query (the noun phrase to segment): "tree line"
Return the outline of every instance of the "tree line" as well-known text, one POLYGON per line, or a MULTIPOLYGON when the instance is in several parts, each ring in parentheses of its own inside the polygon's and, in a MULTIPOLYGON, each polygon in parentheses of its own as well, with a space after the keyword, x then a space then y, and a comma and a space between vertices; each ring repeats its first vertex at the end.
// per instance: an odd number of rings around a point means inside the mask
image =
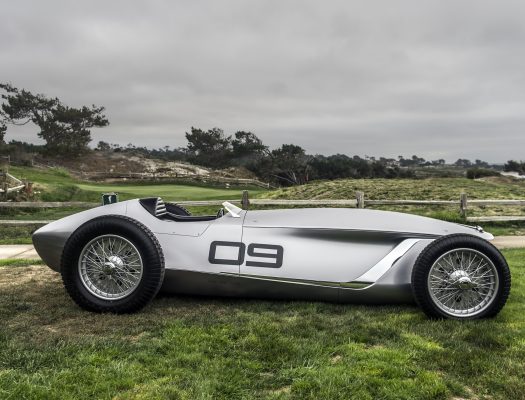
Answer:
MULTIPOLYGON (((326 155, 310 155, 301 147, 295 144, 283 144, 275 149, 270 149, 255 133, 248 131, 239 131, 227 136, 221 128, 214 128, 206 130, 193 127, 185 135, 187 142, 186 147, 180 148, 163 147, 155 149, 150 149, 129 144, 126 147, 100 140, 94 151, 132 153, 165 160, 186 161, 207 167, 218 169, 233 167, 243 167, 251 171, 262 179, 284 185, 302 184, 310 180, 348 178, 403 178, 415 176, 412 167, 443 166, 447 163, 442 159, 429 161, 415 155, 411 157, 398 156, 397 158, 348 156, 344 154, 326 155)), ((106 127, 110 122, 104 114, 104 107, 95 105, 76 108, 66 105, 57 98, 49 97, 43 94, 34 94, 27 90, 18 88, 8 83, 1 83, 0 88, 3 92, 1 96, 3 101, 0 108, 0 154, 27 153, 39 153, 45 156, 70 158, 92 151, 89 146, 92 140, 91 129, 97 127, 106 127), (13 140, 6 144, 4 138, 9 125, 23 125, 32 123, 40 129, 37 135, 46 142, 43 146, 13 140)), ((490 175, 489 164, 481 160, 458 159, 453 165, 469 169, 471 177, 490 175)), ((509 161, 504 168, 525 174, 525 166, 523 162, 509 161)))
MULTIPOLYGON (((144 147, 137 147, 129 144, 125 147, 100 141, 95 150, 103 151, 128 152, 168 160, 186 161, 207 167, 218 169, 233 167, 243 167, 253 172, 261 179, 283 185, 302 184, 312 180, 351 178, 415 178, 415 167, 445 167, 445 159, 427 160, 416 155, 406 158, 401 155, 396 158, 348 156, 344 154, 337 154, 329 156, 321 155, 310 155, 300 146, 293 144, 284 144, 272 150, 253 132, 239 131, 227 136, 221 128, 214 128, 207 130, 193 127, 185 134, 187 141, 186 147, 174 149, 167 147, 151 150, 144 147)), ((451 165, 467 170, 467 177, 472 179, 498 174, 489 163, 478 159, 473 162, 467 159, 459 159, 451 165)))
POLYGON ((192 127, 185 135, 187 142, 187 147, 172 149, 168 147, 150 150, 144 147, 137 147, 130 144, 124 147, 102 141, 97 144, 96 151, 128 152, 166 160, 183 161, 215 169, 222 169, 232 167, 242 167, 251 171, 261 179, 281 185, 295 185, 318 179, 357 178, 380 178, 414 177, 413 171, 399 166, 399 162, 393 159, 354 156, 352 157, 342 154, 328 156, 320 155, 310 155, 300 146, 293 144, 284 144, 275 149, 270 149, 254 132, 244 131, 238 131, 231 135, 226 135, 221 128, 213 128, 208 130, 192 127))
POLYGON ((517 172, 521 175, 525 175, 525 161, 523 161, 509 160, 504 166, 504 170, 507 172, 517 172))

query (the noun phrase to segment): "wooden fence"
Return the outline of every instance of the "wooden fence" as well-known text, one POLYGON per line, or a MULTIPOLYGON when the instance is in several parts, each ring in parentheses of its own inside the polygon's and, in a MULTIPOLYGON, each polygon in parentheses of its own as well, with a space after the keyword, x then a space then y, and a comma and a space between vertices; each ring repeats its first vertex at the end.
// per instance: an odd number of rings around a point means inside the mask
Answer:
POLYGON ((32 183, 27 181, 22 181, 8 173, 4 171, 0 171, 0 197, 7 201, 7 195, 13 192, 17 192, 23 189, 27 191, 32 189, 32 183))
MULTIPOLYGON (((525 206, 525 199, 481 199, 469 200, 467 194, 462 194, 458 200, 367 200, 363 192, 356 192, 355 198, 349 199, 323 199, 301 200, 249 198, 249 192, 244 190, 240 199, 222 200, 178 201, 176 203, 185 206, 219 206, 225 201, 241 205, 243 209, 248 209, 252 206, 337 206, 355 208, 363 208, 370 206, 392 205, 397 206, 409 205, 420 206, 458 206, 460 214, 470 222, 513 221, 525 221, 525 216, 494 216, 468 217, 468 206, 525 206)), ((101 203, 81 202, 0 202, 0 208, 60 208, 64 207, 91 208, 98 207, 101 203)), ((0 224, 21 225, 31 225, 44 224, 51 221, 0 220, 0 224)))

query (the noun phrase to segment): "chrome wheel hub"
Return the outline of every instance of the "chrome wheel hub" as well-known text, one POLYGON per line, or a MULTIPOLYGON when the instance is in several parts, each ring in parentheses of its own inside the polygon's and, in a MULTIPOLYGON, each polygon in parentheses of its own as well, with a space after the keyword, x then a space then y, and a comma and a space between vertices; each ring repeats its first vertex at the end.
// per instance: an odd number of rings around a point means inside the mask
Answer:
POLYGON ((450 274, 449 278, 450 282, 458 288, 463 290, 475 288, 475 285, 469 276, 468 273, 462 270, 457 270, 450 274))
POLYGON ((428 283, 430 295, 436 306, 449 315, 457 317, 470 317, 480 313, 490 306, 497 294, 499 283, 497 271, 492 261, 485 254, 473 249, 460 248, 452 250, 444 254, 435 261, 430 270, 428 277, 428 283))
POLYGON ((143 271, 143 263, 139 252, 135 246, 128 240, 122 237, 115 235, 102 235, 90 241, 83 249, 79 258, 79 263, 78 267, 81 281, 86 289, 95 296, 105 300, 116 300, 121 299, 131 294, 138 286, 141 280, 143 271))

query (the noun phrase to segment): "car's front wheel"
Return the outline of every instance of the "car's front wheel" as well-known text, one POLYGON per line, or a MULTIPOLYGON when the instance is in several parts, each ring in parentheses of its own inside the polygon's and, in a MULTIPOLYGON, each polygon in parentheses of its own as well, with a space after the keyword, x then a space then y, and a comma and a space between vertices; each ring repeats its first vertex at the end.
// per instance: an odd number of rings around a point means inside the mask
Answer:
POLYGON ((155 237, 144 225, 130 218, 119 216, 104 216, 89 221, 76 230, 67 242, 62 256, 61 271, 64 284, 68 293, 78 305, 87 310, 99 312, 130 313, 140 309, 153 299, 162 285, 164 273, 164 260, 161 248, 155 237))
POLYGON ((431 318, 474 319, 493 317, 500 311, 505 304, 509 295, 511 282, 510 270, 503 256, 492 244, 480 238, 471 235, 455 234, 442 237, 430 243, 419 256, 412 271, 412 289, 416 301, 425 313, 431 318))

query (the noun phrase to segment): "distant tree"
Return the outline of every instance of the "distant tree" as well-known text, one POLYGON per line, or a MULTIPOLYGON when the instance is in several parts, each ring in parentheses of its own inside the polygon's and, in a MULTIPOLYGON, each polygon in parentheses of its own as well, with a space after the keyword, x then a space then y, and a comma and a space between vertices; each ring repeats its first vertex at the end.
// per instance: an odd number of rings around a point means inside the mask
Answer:
POLYGON ((481 160, 480 159, 476 159, 474 163, 475 166, 479 168, 487 168, 489 167, 489 163, 481 160))
POLYGON ((357 173, 357 165, 355 160, 343 154, 338 154, 330 156, 316 155, 311 161, 310 163, 312 179, 336 179, 341 178, 356 177, 357 173))
POLYGON ((411 167, 419 165, 423 165, 426 161, 425 159, 417 156, 418 155, 414 155, 409 159, 407 159, 402 156, 398 156, 399 160, 399 165, 403 167, 411 167))
POLYGON ((467 167, 467 168, 472 166, 472 162, 470 160, 466 159, 458 159, 454 164, 455 166, 460 167, 467 167))
POLYGON ((520 162, 513 160, 509 160, 504 166, 504 170, 507 172, 517 172, 520 174, 525 174, 525 164, 524 162, 520 162))
POLYGON ((24 125, 31 122, 40 128, 38 136, 46 141, 46 149, 49 154, 75 155, 86 151, 91 140, 91 128, 107 126, 109 122, 103 113, 105 108, 93 105, 89 107, 85 106, 74 108, 62 104, 58 98, 49 98, 42 94, 34 94, 24 89, 19 89, 9 84, 0 84, 0 88, 6 92, 1 96, 4 101, 0 110, 0 136, 3 140, 8 124, 17 125, 24 125))
POLYGON ((308 171, 308 164, 312 157, 306 155, 305 150, 299 146, 291 144, 284 144, 279 148, 271 151, 272 165, 272 170, 271 174, 276 178, 283 183, 292 185, 303 184, 309 180, 308 171))
POLYGON ((412 158, 413 164, 416 165, 424 164, 426 160, 423 158, 416 156, 418 155, 413 155, 412 158))
POLYGON ((7 126, 5 123, 1 122, 0 123, 0 145, 3 144, 5 144, 5 135, 7 131, 7 126))
POLYGON ((495 171, 496 170, 485 168, 476 167, 472 168, 468 168, 466 175, 468 179, 477 179, 483 177, 493 176, 497 176, 500 175, 499 172, 495 171))
POLYGON ((256 160, 268 153, 268 147, 264 145, 260 139, 252 132, 239 131, 234 134, 235 138, 231 141, 233 157, 237 162, 239 164, 244 165, 255 162, 256 160))
POLYGON ((219 168, 228 167, 231 163, 232 153, 231 138, 225 136, 223 130, 218 128, 213 128, 207 131, 192 127, 190 133, 186 133, 186 138, 188 142, 187 148, 190 156, 190 160, 198 164, 210 167, 219 168))
POLYGON ((99 141, 95 150, 104 152, 108 152, 112 150, 112 146, 107 142, 103 141, 99 141))
POLYGON ((309 163, 309 172, 311 179, 329 179, 352 178, 386 178, 409 177, 414 177, 414 173, 412 169, 402 169, 397 166, 397 160, 384 158, 382 157, 378 160, 372 161, 370 156, 368 160, 357 156, 349 157, 343 154, 338 154, 330 156, 316 155, 309 163))

